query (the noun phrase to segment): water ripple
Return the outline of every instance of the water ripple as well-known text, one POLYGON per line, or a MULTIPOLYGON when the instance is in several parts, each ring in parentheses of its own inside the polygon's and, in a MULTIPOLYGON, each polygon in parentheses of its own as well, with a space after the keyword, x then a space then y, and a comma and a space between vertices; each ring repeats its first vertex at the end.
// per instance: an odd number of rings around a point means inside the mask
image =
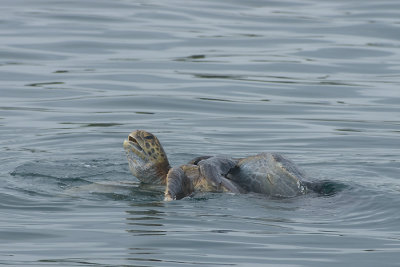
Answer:
POLYGON ((400 37, 398 33, 399 3, 392 1, 325 1, 303 0, 263 1, 192 1, 170 0, 159 2, 119 0, 115 1, 3 0, 0 24, 0 96, 0 175, 2 182, 0 189, 1 238, 8 241, 0 246, 0 264, 27 266, 31 265, 160 266, 192 265, 279 266, 367 266, 396 265, 400 249, 398 199, 400 184, 398 174, 400 153, 399 86, 400 37), (170 203, 162 202, 163 187, 142 185, 129 173, 121 142, 134 129, 145 129, 159 136, 173 167, 197 156, 219 154, 240 157, 268 151, 284 153, 307 172, 311 180, 318 182, 330 181, 335 190, 291 199, 273 199, 260 195, 205 194, 170 203))

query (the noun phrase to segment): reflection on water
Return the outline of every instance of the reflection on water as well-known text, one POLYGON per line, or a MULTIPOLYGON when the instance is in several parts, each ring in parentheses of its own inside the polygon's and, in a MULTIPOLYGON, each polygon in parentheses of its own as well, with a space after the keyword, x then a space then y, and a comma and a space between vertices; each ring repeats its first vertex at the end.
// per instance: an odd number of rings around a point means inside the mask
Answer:
POLYGON ((196 266, 335 266, 339 264, 349 266, 396 266, 400 249, 398 198, 400 184, 398 174, 400 150, 399 83, 400 36, 398 30, 400 4, 393 1, 246 1, 180 1, 146 2, 133 0, 95 1, 3 0, 0 24, 0 179, 1 239, 7 241, 0 245, 0 264, 20 266, 40 265, 149 266, 191 265, 196 266), (130 174, 122 147, 122 140, 134 129, 145 129, 157 135, 163 144, 172 165, 179 165, 197 156, 219 154, 241 157, 268 151, 284 153, 307 172, 320 194, 312 194, 292 199, 273 199, 260 195, 205 194, 169 203, 161 201, 164 188, 142 185, 130 174))

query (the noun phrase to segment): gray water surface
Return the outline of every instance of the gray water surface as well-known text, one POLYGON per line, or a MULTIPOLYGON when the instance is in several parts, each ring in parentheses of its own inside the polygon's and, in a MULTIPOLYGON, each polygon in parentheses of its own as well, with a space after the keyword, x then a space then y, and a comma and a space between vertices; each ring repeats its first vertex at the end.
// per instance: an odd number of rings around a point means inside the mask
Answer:
POLYGON ((314 0, 252 1, 181 1, 91 0, 87 1, 35 0, 2 0, 0 14, 0 265, 15 266, 400 266, 400 3, 396 1, 318 1, 314 0), (195 156, 221 154, 241 157, 270 151, 282 153, 294 161, 315 181, 327 180, 344 186, 332 194, 320 195, 312 194, 290 199, 272 199, 262 195, 202 194, 179 201, 163 202, 162 189, 142 185, 130 174, 122 146, 123 139, 134 129, 145 129, 157 135, 164 146, 172 165, 183 164, 195 156))

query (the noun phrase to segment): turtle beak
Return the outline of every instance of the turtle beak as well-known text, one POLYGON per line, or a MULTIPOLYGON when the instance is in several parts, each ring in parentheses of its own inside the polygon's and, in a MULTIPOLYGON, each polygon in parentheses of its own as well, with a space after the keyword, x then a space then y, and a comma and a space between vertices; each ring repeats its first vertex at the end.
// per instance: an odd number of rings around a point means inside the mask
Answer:
POLYGON ((128 142, 136 148, 137 150, 142 151, 143 151, 143 149, 138 142, 136 138, 131 136, 130 134, 128 137, 128 142))
POLYGON ((131 150, 137 154, 137 152, 143 152, 143 148, 140 145, 136 138, 130 134, 128 137, 128 140, 124 140, 124 141, 123 145, 125 149, 127 149, 131 150))

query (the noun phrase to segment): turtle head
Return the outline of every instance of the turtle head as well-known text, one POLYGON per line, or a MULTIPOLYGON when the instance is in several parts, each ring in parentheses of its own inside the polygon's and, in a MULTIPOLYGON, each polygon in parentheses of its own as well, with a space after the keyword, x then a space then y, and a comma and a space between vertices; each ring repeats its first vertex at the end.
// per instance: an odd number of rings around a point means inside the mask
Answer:
POLYGON ((142 130, 138 130, 129 134, 128 139, 124 141, 123 146, 126 153, 130 169, 133 175, 139 179, 142 183, 159 184, 166 184, 166 177, 170 167, 167 157, 157 137, 150 133, 142 130))

